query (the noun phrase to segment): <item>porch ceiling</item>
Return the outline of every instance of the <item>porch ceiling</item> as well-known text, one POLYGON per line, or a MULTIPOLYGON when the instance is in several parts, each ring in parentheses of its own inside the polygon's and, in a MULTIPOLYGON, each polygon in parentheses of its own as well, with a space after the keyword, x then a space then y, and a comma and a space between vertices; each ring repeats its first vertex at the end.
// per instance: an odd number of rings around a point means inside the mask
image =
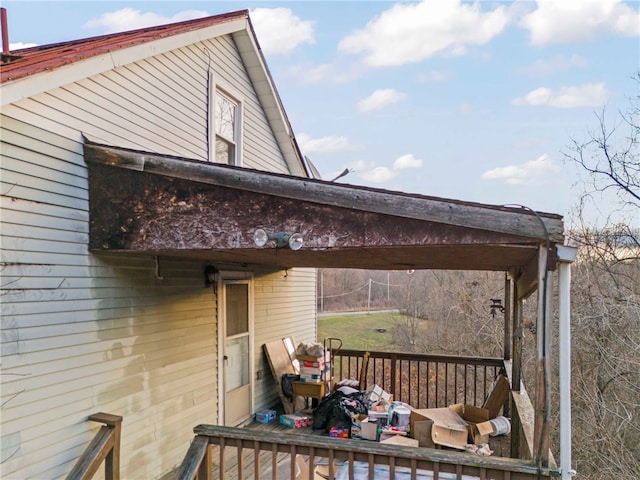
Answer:
POLYGON ((532 212, 524 209, 485 205, 334 183, 103 146, 87 142, 84 151, 89 170, 90 216, 90 249, 95 252, 126 252, 130 254, 157 255, 197 259, 216 264, 263 265, 284 268, 304 266, 376 269, 431 269, 506 270, 523 268, 536 257, 538 246, 547 242, 551 245, 564 241, 562 219, 558 215, 532 212), (258 227, 270 232, 301 233, 305 244, 298 252, 286 248, 276 249, 271 241, 261 248, 254 246, 253 235, 258 227))

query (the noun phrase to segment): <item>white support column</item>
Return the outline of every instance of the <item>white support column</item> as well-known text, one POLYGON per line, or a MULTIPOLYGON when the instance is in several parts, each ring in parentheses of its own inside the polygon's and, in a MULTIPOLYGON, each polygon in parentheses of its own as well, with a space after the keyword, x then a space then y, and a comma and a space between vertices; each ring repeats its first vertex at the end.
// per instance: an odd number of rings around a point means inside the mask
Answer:
POLYGON ((559 345, 559 386, 560 440, 560 467, 563 480, 569 480, 577 472, 572 468, 571 425, 571 345, 570 302, 571 264, 576 259, 577 248, 565 246, 557 246, 557 252, 559 261, 558 272, 558 279, 559 345))

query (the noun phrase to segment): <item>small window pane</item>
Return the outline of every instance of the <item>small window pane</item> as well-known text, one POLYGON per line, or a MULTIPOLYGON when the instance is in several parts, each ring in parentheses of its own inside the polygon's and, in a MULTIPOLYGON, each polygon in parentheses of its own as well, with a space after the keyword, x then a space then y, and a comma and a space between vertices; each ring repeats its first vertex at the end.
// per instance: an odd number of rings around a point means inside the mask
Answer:
POLYGON ((227 336, 233 336, 241 333, 245 333, 249 331, 248 318, 248 284, 226 284, 226 297, 227 319, 226 331, 227 336))
POLYGON ((235 164, 235 146, 223 139, 216 137, 216 145, 215 160, 217 163, 221 163, 233 165, 235 164))
POLYGON ((224 96, 218 95, 216 103, 216 110, 215 123, 216 133, 232 141, 235 141, 235 126, 236 110, 237 106, 224 96))

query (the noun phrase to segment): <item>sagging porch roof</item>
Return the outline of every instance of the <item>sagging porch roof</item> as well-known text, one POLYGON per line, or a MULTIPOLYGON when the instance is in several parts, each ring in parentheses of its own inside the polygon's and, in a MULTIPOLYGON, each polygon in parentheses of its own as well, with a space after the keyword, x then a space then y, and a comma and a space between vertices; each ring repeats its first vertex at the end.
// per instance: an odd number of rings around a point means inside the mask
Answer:
MULTIPOLYGON (((562 216, 519 208, 480 204, 315 180, 100 145, 86 141, 83 149, 89 170, 90 216, 90 249, 95 252, 118 252, 196 259, 217 264, 262 265, 284 268, 297 267, 383 269, 451 269, 504 271, 522 269, 536 261, 539 246, 564 242, 562 216), (305 245, 298 251, 274 247, 272 241, 260 249, 254 242, 254 233, 259 227, 269 232, 301 233, 305 245)), ((555 248, 550 248, 550 269, 555 265, 555 248)))

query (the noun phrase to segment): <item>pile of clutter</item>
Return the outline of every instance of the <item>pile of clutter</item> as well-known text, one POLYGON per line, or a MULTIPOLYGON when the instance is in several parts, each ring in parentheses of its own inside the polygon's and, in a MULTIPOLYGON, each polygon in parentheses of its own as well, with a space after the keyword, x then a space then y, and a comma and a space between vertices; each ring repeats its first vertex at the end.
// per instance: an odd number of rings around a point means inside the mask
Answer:
POLYGON ((494 454, 489 445, 489 437, 510 433, 510 421, 492 410, 461 404, 456 404, 444 408, 416 409, 403 402, 393 401, 392 396, 377 385, 373 385, 363 392, 347 386, 342 386, 321 401, 313 414, 313 428, 325 430, 332 438, 350 438, 418 447, 444 447, 456 449, 483 456, 488 456, 494 454))
POLYGON ((319 343, 300 343, 296 349, 296 359, 298 363, 299 376, 299 380, 305 382, 321 382, 328 378, 330 363, 329 352, 326 352, 324 346, 319 343))

